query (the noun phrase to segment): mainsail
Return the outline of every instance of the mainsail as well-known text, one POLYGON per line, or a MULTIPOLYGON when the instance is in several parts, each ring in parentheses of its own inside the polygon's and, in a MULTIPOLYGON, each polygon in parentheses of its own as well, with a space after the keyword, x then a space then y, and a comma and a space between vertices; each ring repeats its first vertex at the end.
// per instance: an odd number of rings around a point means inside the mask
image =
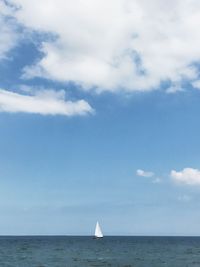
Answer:
POLYGON ((95 237, 98 238, 102 238, 103 236, 100 226, 97 220, 95 231, 95 237))

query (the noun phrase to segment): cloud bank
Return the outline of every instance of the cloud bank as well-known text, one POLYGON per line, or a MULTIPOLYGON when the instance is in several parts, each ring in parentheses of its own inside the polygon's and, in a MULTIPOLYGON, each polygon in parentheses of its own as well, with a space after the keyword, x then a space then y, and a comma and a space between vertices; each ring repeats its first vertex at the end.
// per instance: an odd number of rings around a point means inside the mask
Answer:
POLYGON ((172 170, 170 174, 171 177, 173 181, 180 184, 191 185, 200 185, 200 170, 191 168, 184 168, 183 170, 178 172, 179 171, 172 170))
POLYGON ((56 0, 47 0, 39 1, 25 0, 9 0, 19 8, 13 14, 19 24, 36 32, 51 33, 58 38, 51 41, 44 40, 38 47, 44 55, 37 63, 25 68, 23 77, 30 78, 38 76, 60 81, 72 81, 80 85, 86 90, 101 90, 117 91, 122 89, 128 91, 148 91, 158 88, 163 81, 168 81, 170 88, 175 88, 185 81, 197 84, 199 73, 198 65, 200 60, 200 32, 198 26, 200 22, 200 0, 171 0, 167 1, 159 0, 83 0, 56 0))
POLYGON ((61 115, 68 116, 81 115, 85 115, 93 112, 93 110, 89 104, 84 100, 80 100, 72 102, 73 101, 65 101, 65 93, 63 90, 59 91, 48 90, 44 90, 37 92, 32 95, 21 94, 1 89, 0 88, 0 112, 4 112, 17 113, 19 112, 46 115, 61 115))

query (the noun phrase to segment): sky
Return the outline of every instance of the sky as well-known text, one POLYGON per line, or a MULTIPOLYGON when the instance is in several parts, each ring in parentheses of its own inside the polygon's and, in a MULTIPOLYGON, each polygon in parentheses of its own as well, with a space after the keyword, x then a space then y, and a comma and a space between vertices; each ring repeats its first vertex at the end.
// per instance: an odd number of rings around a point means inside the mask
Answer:
POLYGON ((144 0, 46 0, 38 1, 33 5, 31 0, 0 0, 0 215, 0 235, 93 235, 97 219, 105 235, 200 235, 199 225, 200 221, 200 124, 199 120, 200 108, 200 34, 199 30, 200 18, 200 2, 196 0, 154 0, 150 1, 144 0))

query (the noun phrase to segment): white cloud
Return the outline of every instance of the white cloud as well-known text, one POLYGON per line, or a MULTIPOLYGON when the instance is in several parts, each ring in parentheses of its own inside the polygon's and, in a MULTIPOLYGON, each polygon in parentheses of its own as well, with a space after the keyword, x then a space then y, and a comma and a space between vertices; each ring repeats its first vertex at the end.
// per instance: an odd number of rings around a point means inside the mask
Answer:
POLYGON ((200 32, 198 26, 200 22, 200 0, 171 0, 167 1, 159 0, 83 0, 56 0, 47 0, 39 1, 25 0, 12 0, 12 2, 22 7, 14 14, 20 23, 39 32, 50 32, 58 36, 56 42, 45 41, 39 45, 44 56, 38 63, 25 69, 24 77, 42 76, 61 81, 74 81, 86 89, 106 90, 115 91, 121 89, 129 91, 142 90, 151 90, 158 87, 161 81, 169 80, 174 84, 180 84, 183 78, 191 82, 198 79, 198 70, 193 63, 200 63, 200 32))
POLYGON ((191 168, 184 168, 183 170, 178 172, 179 171, 172 170, 170 174, 171 177, 174 182, 182 184, 191 185, 200 185, 200 170, 191 168))
POLYGON ((136 175, 144 177, 153 177, 154 175, 154 173, 149 171, 146 171, 139 169, 136 171, 136 175))
POLYGON ((17 112, 32 113, 44 115, 63 115, 68 116, 79 115, 83 115, 94 112, 93 110, 87 102, 83 100, 73 101, 75 102, 69 101, 65 101, 65 93, 62 89, 61 91, 45 90, 40 91, 31 95, 20 94, 2 89, 0 89, 0 112, 4 112, 17 113, 17 112))

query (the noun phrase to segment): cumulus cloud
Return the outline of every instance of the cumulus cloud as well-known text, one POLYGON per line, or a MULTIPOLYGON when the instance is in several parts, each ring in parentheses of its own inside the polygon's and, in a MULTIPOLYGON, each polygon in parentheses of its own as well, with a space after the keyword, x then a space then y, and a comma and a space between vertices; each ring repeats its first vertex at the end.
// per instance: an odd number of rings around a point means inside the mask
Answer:
POLYGON ((79 115, 83 115, 94 112, 89 104, 84 100, 73 101, 75 102, 65 100, 65 93, 63 90, 59 91, 47 90, 42 90, 38 91, 31 95, 21 94, 9 91, 0 88, 0 112, 6 112, 15 113, 19 112, 46 115, 61 115, 68 116, 79 115))
POLYGON ((83 0, 56 0, 47 0, 39 1, 25 0, 9 0, 14 4, 18 6, 18 10, 13 14, 19 23, 35 31, 51 33, 58 38, 53 41, 43 41, 39 47, 43 54, 43 58, 33 65, 25 68, 24 77, 29 78, 36 76, 46 77, 50 79, 61 81, 72 81, 80 85, 85 89, 105 90, 114 91, 121 89, 129 91, 141 90, 145 91, 158 88, 162 81, 169 81, 173 84, 181 84, 182 79, 191 82, 198 79, 198 64, 200 60, 200 32, 197 26, 200 22, 200 0, 171 0, 167 1, 159 0, 83 0))
POLYGON ((173 181, 180 184, 193 185, 200 185, 200 170, 191 168, 185 168, 181 171, 178 171, 172 170, 170 174, 171 177, 173 181))
POLYGON ((139 169, 136 171, 136 175, 144 177, 153 177, 154 175, 154 173, 149 171, 145 171, 141 169, 139 169))

